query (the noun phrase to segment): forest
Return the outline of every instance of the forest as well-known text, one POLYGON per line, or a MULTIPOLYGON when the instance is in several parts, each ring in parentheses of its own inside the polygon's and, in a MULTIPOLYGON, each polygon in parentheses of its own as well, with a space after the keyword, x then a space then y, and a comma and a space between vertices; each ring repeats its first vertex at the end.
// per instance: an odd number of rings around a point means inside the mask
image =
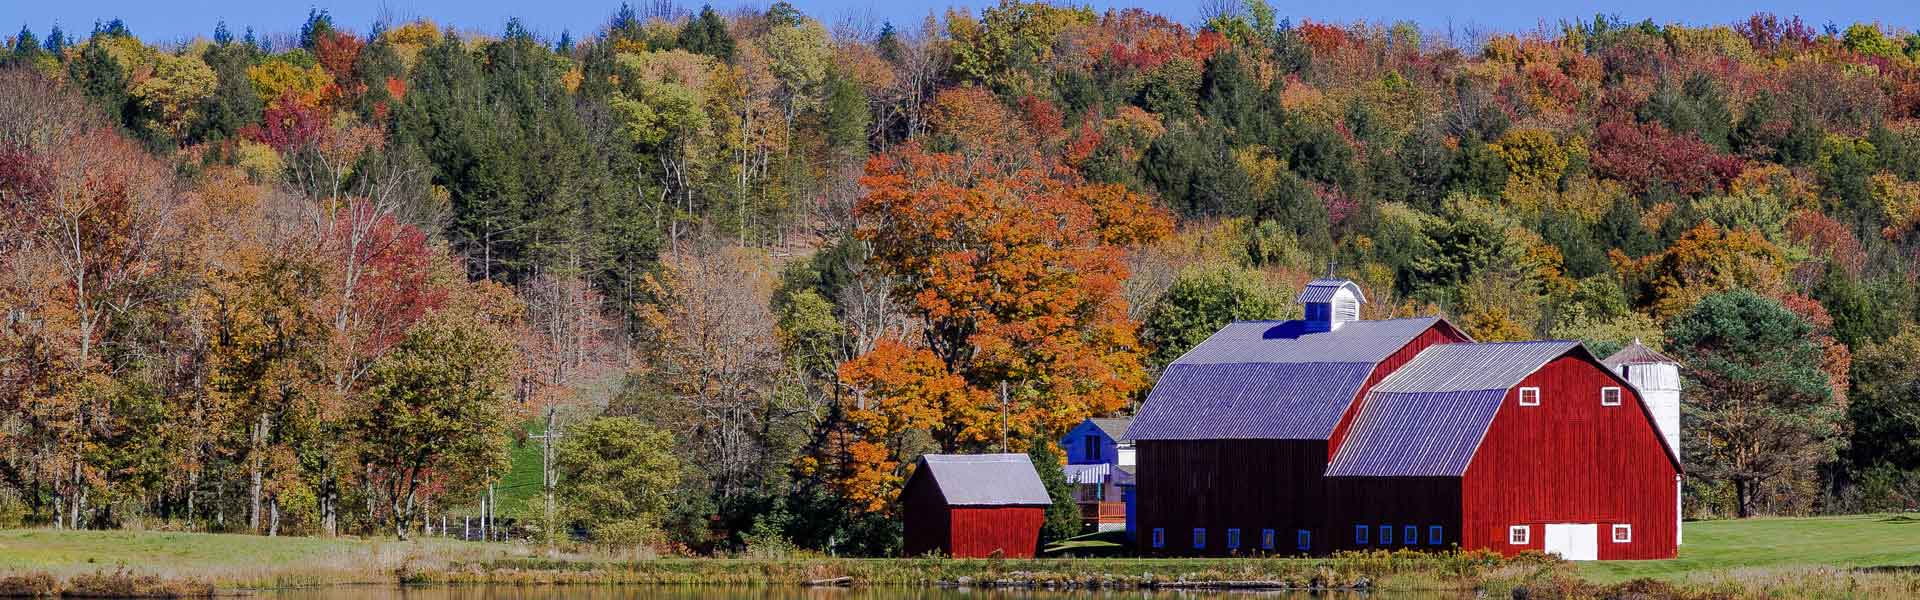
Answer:
POLYGON ((535 36, 517 19, 493 31, 460 31, 421 17, 353 27, 316 8, 294 33, 212 28, 192 40, 154 41, 107 14, 86 33, 24 27, 0 48, 0 527, 177 529, 287 535, 409 535, 476 512, 524 449, 553 444, 547 487, 521 507, 516 532, 680 554, 897 553, 899 489, 916 457, 929 452, 1025 451, 1058 465, 1053 440, 1086 417, 1129 414, 1166 364, 1230 320, 1297 317, 1293 290, 1329 272, 1363 284, 1368 318, 1441 314, 1479 340, 1580 339, 1602 357, 1635 338, 1685 362, 1686 516, 1824 515, 1920 506, 1920 33, 1761 14, 1726 25, 1661 24, 1606 15, 1525 32, 1434 32, 1411 23, 1332 23, 1284 18, 1261 0, 1215 5, 1195 24, 1146 13, 1005 0, 981 11, 950 10, 915 23, 824 22, 785 3, 727 13, 660 2, 614 8, 599 30, 535 36))

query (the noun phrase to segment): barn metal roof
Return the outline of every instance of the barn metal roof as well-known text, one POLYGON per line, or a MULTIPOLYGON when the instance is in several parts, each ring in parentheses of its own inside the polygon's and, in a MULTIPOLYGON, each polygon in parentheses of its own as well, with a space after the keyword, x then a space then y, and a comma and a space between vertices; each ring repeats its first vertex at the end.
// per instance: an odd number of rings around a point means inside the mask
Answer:
POLYGON ((948 505, 998 506, 1015 505, 1051 505, 1052 500, 1027 454, 1007 453, 1002 454, 948 455, 924 454, 914 476, 929 475, 933 477, 936 488, 940 490, 948 505))
POLYGON ((1424 393, 1370 393, 1367 402, 1328 468, 1327 477, 1370 476, 1378 477, 1459 476, 1464 473, 1505 396, 1505 389, 1424 393))
POLYGON ((1122 418, 1093 418, 1089 420, 1106 435, 1116 441, 1123 440, 1126 433, 1133 420, 1130 416, 1122 418))
POLYGON ((1126 437, 1136 440, 1231 439, 1327 439, 1377 363, 1440 321, 1437 317, 1350 322, 1335 331, 1306 332, 1302 321, 1249 321, 1230 324, 1168 366, 1135 417, 1126 437))
POLYGON ((1328 469, 1327 476, 1462 476, 1505 397, 1506 391, 1552 360, 1580 346, 1578 342, 1554 341, 1443 344, 1428 347, 1369 391, 1366 402, 1328 469))
POLYGON ((1384 393, 1411 392, 1451 392, 1510 388, 1549 361, 1578 346, 1580 342, 1559 340, 1525 342, 1440 344, 1427 347, 1406 364, 1375 386, 1372 391, 1384 393))
POLYGON ((1642 344, 1637 338, 1617 352, 1603 360, 1601 362, 1611 369, 1616 369, 1622 365, 1654 364, 1659 363, 1679 364, 1679 362, 1656 351, 1642 344))
POLYGON ((1359 286, 1350 280, 1338 278, 1320 278, 1308 282, 1296 298, 1296 302, 1301 304, 1330 302, 1335 294, 1342 288, 1350 289, 1357 300, 1364 303, 1366 299, 1359 286))
POLYGON ((1065 465, 1063 469, 1068 482, 1074 484, 1103 484, 1111 472, 1110 465, 1106 463, 1098 463, 1096 464, 1087 464, 1065 465))

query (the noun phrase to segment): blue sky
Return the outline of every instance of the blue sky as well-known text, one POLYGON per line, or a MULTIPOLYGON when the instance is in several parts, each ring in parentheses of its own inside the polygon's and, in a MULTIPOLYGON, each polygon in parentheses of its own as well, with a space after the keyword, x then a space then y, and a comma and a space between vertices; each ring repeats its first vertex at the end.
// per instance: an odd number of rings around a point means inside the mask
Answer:
MULTIPOLYGON (((236 33, 250 26, 263 33, 296 31, 311 6, 329 10, 339 24, 361 32, 383 14, 404 20, 419 15, 465 29, 498 31, 507 18, 518 16, 535 32, 551 38, 568 29, 577 35, 595 30, 619 6, 619 0, 360 0, 319 0, 284 2, 275 0, 112 0, 90 1, 0 0, 0 30, 9 35, 23 24, 42 35, 56 22, 69 32, 85 33, 96 19, 122 17, 136 34, 152 42, 172 41, 210 32, 215 22, 224 18, 236 33)), ((1892 29, 1920 29, 1920 14, 1908 0, 1731 2, 1632 0, 1549 2, 1514 0, 1425 0, 1413 3, 1378 0, 1300 0, 1272 2, 1282 16, 1339 22, 1411 19, 1432 33, 1468 29, 1519 31, 1567 18, 1586 18, 1601 11, 1626 18, 1698 24, 1734 22, 1758 10, 1802 17, 1816 28, 1829 21, 1844 25, 1856 21, 1879 22, 1892 29)), ((950 6, 978 8, 998 0, 918 2, 907 0, 789 0, 804 11, 831 24, 839 21, 915 23, 931 11, 940 13, 950 6)), ((1138 6, 1187 23, 1196 23, 1203 1, 1152 0, 1141 1, 1079 0, 1099 8, 1138 6)), ((713 0, 715 8, 764 7, 768 0, 713 0)), ((679 5, 697 7, 703 0, 681 0, 679 5)), ((631 0, 638 7, 652 0, 631 0)))

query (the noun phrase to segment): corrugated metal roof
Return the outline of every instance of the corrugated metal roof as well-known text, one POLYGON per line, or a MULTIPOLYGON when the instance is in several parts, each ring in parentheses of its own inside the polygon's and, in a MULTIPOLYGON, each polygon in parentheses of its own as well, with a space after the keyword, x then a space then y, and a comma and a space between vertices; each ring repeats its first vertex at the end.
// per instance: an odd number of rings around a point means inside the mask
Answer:
POLYGON ((924 455, 914 476, 931 475, 949 505, 1050 505, 1052 500, 1027 454, 1001 454, 949 455, 924 455))
POLYGON ((1327 470, 1329 477, 1379 477, 1462 476, 1504 399, 1506 389, 1499 389, 1421 393, 1369 393, 1367 402, 1327 470))
POLYGON ((1122 418, 1094 418, 1090 419, 1103 433, 1117 442, 1123 439, 1133 419, 1129 417, 1122 418))
POLYGON ((1162 376, 1136 416, 1126 436, 1135 440, 1237 439, 1327 439, 1375 365, 1372 361, 1347 363, 1209 364, 1172 364, 1162 376))
POLYGON ((1358 301, 1363 303, 1367 301, 1360 287, 1350 280, 1338 278, 1322 278, 1309 281, 1295 299, 1298 304, 1330 302, 1335 294, 1342 288, 1350 289, 1358 301))
POLYGON ((1321 363, 1365 362, 1376 363, 1403 346, 1440 320, 1435 317, 1368 320, 1347 322, 1335 331, 1308 331, 1304 321, 1242 321, 1229 324, 1178 359, 1174 364, 1321 363))
POLYGON ((1374 393, 1426 392, 1451 392, 1510 388, 1548 362, 1579 346, 1579 342, 1559 340, 1525 342, 1437 344, 1423 350, 1405 365, 1384 379, 1372 389, 1374 393))
POLYGON ((1617 352, 1602 361, 1609 369, 1615 370, 1622 365, 1654 364, 1659 363, 1679 364, 1679 362, 1656 351, 1644 345, 1637 338, 1617 352))

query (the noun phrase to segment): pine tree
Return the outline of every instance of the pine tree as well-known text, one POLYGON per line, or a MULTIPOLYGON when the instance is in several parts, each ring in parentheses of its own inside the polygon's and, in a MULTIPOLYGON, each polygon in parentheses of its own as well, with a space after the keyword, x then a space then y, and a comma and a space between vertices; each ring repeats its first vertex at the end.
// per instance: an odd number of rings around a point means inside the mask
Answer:
POLYGON ((730 61, 735 49, 735 42, 727 31, 725 20, 721 17, 709 5, 704 7, 698 15, 683 26, 678 37, 678 45, 688 51, 717 57, 723 61, 730 61))

